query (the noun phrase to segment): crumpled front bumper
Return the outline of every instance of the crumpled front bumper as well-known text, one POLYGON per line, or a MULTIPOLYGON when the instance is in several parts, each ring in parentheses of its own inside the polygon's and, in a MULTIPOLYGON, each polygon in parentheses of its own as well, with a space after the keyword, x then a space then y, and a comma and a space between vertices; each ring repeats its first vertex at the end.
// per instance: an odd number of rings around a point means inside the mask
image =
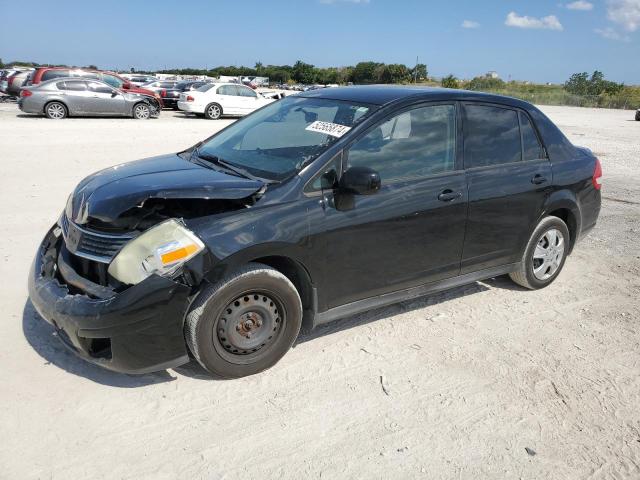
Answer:
MULTIPOLYGON (((35 308, 42 317, 56 328, 59 337, 78 355, 86 360, 112 370, 125 373, 147 373, 186 364, 189 360, 183 333, 183 323, 190 301, 190 287, 156 275, 119 293, 113 292, 98 299, 85 294, 75 294, 77 288, 67 283, 58 264, 61 260, 60 251, 64 247, 60 227, 54 226, 46 235, 36 254, 29 276, 29 296, 35 308)), ((93 283, 97 291, 107 289, 93 283)), ((65 264, 67 275, 73 274, 65 264)))

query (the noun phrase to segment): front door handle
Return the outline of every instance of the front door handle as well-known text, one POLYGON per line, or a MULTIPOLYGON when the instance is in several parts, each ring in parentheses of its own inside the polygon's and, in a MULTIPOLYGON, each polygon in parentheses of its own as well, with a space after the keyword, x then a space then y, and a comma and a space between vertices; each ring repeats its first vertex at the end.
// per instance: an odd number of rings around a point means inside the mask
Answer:
POLYGON ((438 195, 438 200, 446 202, 452 201, 462 196, 462 192, 455 192, 449 189, 446 189, 438 195))
POLYGON ((536 174, 531 180, 531 184, 532 183, 536 185, 539 185, 547 182, 547 178, 540 174, 536 174))

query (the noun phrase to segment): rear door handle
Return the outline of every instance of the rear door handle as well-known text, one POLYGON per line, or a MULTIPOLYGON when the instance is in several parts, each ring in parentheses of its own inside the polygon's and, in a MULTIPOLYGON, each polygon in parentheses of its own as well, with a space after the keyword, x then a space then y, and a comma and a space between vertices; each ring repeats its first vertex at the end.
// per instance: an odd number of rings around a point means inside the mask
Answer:
POLYGON ((452 201, 462 196, 462 192, 455 192, 449 189, 446 189, 438 195, 438 200, 446 202, 452 201))
POLYGON ((531 183, 536 184, 534 185, 539 185, 547 182, 547 178, 541 175, 542 174, 537 174, 531 179, 531 183))

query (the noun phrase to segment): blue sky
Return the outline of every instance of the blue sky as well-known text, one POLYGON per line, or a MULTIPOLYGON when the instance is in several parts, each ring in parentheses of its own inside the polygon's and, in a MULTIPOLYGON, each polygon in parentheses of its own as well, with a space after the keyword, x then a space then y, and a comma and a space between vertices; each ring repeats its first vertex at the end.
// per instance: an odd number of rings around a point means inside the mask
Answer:
MULTIPOLYGON (((451 1, 411 0, 251 0, 129 1, 111 0, 106 2, 51 0, 30 0, 5 20, 0 31, 0 56, 5 62, 16 59, 80 65, 95 64, 101 68, 150 69, 169 67, 211 67, 219 65, 252 65, 257 61, 274 64, 290 64, 299 59, 320 66, 347 65, 366 60, 413 65, 417 56, 428 65, 430 75, 443 76, 452 73, 461 78, 469 78, 495 69, 504 79, 562 82, 574 72, 600 70, 611 80, 640 85, 640 0, 534 0, 455 0, 451 1)), ((0 12, 10 12, 17 6, 8 0, 0 0, 0 12)))

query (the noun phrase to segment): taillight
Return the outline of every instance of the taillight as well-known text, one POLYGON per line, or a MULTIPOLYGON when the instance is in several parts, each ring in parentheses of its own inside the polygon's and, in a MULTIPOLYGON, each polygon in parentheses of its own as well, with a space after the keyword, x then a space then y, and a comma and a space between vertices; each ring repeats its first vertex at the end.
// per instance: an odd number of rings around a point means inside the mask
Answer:
POLYGON ((32 95, 32 92, 28 90, 24 89, 22 89, 20 95, 22 97, 28 97, 32 95))
POLYGON ((596 190, 600 190, 600 189, 602 185, 602 169, 600 161, 596 158, 595 168, 594 171, 592 179, 592 183, 594 187, 596 190))
POLYGON ((166 97, 167 91, 166 93, 166 89, 162 89, 160 93, 161 98, 162 97, 166 97))
POLYGON ((186 101, 190 102, 194 101, 194 97, 193 97, 189 95, 189 96, 186 97, 186 101))

